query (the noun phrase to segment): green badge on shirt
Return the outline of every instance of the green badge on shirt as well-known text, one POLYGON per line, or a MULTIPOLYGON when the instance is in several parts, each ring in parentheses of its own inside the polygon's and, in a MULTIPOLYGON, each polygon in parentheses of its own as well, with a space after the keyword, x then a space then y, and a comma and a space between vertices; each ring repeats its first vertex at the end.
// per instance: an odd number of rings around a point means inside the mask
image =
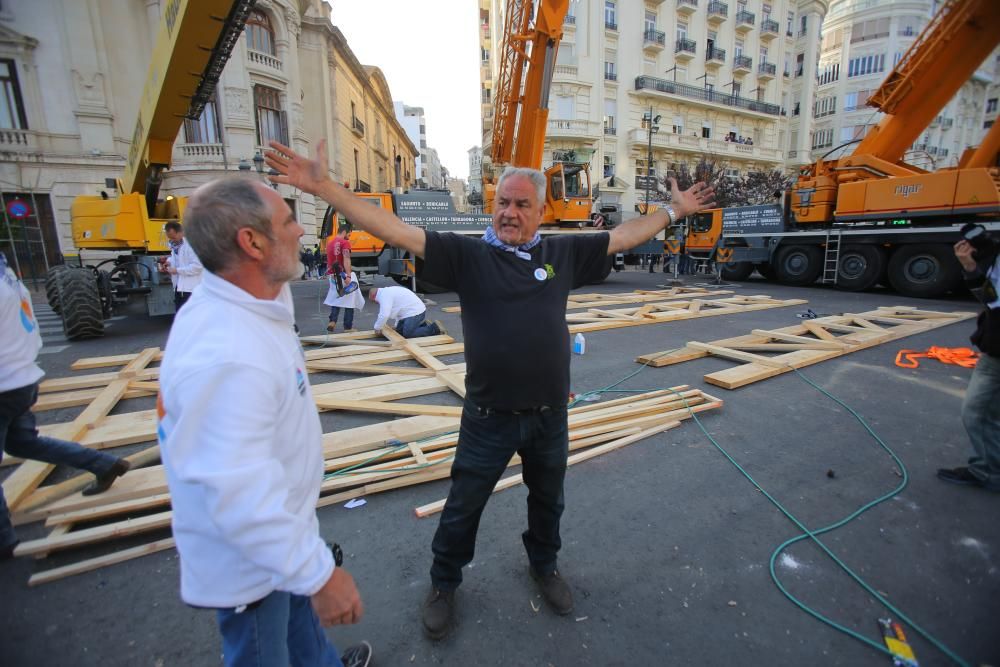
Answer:
POLYGON ((546 263, 544 266, 545 268, 547 279, 552 279, 555 277, 555 273, 554 269, 551 264, 546 263))

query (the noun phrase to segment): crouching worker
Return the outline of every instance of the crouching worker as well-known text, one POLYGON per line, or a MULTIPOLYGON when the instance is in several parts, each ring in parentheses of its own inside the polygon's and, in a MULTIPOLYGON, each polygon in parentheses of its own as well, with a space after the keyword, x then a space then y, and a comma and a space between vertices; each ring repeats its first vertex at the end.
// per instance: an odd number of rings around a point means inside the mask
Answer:
POLYGON ((405 338, 415 338, 448 333, 440 321, 427 322, 425 318, 426 306, 412 291, 400 286, 388 286, 390 287, 373 288, 368 296, 379 305, 379 312, 374 327, 376 332, 380 331, 385 324, 391 321, 395 323, 395 330, 405 338))

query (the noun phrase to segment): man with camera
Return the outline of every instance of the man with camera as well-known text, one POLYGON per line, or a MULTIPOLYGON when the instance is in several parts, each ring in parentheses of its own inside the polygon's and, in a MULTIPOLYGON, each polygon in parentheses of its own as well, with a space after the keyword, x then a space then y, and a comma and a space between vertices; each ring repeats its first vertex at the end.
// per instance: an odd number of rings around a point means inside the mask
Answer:
POLYGON ((938 478, 947 482, 1000 491, 1000 295, 1000 245, 981 225, 969 224, 962 228, 963 239, 954 246, 954 252, 962 267, 966 286, 985 307, 977 321, 977 329, 969 339, 982 353, 970 379, 962 409, 962 419, 973 448, 973 453, 966 466, 936 471, 938 478))

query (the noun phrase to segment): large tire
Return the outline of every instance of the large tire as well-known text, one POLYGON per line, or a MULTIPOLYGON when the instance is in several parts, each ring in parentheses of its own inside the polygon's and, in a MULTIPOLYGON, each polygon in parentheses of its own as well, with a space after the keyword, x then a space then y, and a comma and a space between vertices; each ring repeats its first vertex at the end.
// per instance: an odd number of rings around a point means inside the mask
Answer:
POLYGON ((920 298, 936 297, 956 288, 961 284, 961 274, 959 265, 950 246, 946 244, 914 244, 900 246, 893 254, 889 262, 888 277, 892 287, 905 296, 920 298))
POLYGON ((728 281, 746 281, 754 271, 754 264, 750 262, 727 262, 719 265, 721 278, 728 281))
POLYGON ((46 275, 45 284, 46 295, 47 301, 50 307, 58 315, 61 311, 58 286, 59 278, 71 268, 63 264, 54 266, 49 269, 46 275))
POLYGON ((885 252, 881 247, 874 245, 862 245, 847 245, 840 253, 838 264, 837 285, 839 289, 850 291, 864 291, 874 286, 882 275, 886 265, 885 252))
POLYGON ((805 286, 813 284, 822 272, 823 264, 823 256, 819 247, 807 245, 794 245, 785 247, 779 247, 775 254, 774 269, 778 280, 783 284, 795 286, 805 286))
POLYGON ((56 283, 64 328, 65 336, 71 340, 101 337, 104 332, 104 320, 96 273, 91 268, 69 268, 58 276, 56 283))

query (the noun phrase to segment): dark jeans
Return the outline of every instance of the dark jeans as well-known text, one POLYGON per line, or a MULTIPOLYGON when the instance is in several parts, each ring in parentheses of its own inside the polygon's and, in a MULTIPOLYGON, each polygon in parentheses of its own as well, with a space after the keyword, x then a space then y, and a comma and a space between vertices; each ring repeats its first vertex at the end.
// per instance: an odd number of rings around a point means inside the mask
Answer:
POLYGON ((431 336, 440 334, 440 330, 436 324, 426 322, 424 313, 401 319, 397 322, 395 330, 406 339, 413 338, 431 336))
POLYGON ((451 472, 451 487, 432 545, 434 560, 431 570, 433 587, 446 591, 453 590, 462 582, 462 567, 472 561, 480 518, 495 485, 515 452, 521 456, 523 479, 528 488, 528 530, 521 535, 531 566, 539 575, 546 576, 556 569, 557 554, 561 546, 559 527, 564 505, 563 485, 568 455, 567 407, 561 406, 527 414, 497 413, 479 408, 466 399, 462 416, 458 445, 451 472))
POLYGON ((329 318, 329 322, 336 322, 338 318, 341 308, 344 312, 344 329, 353 329, 354 312, 354 308, 343 308, 336 306, 332 306, 329 318))
POLYGON ((312 607, 308 597, 275 591, 259 602, 238 613, 233 609, 221 609, 217 611, 217 620, 223 640, 223 660, 227 667, 343 667, 337 651, 327 638, 312 607))
MULTIPOLYGON (((37 399, 38 387, 36 383, 21 388, 0 393, 0 461, 5 451, 13 456, 56 464, 62 464, 89 471, 97 475, 106 474, 117 460, 116 456, 83 447, 76 443, 38 435, 35 418, 30 409, 37 399)), ((16 539, 3 492, 0 486, 0 548, 12 544, 16 539)))
POLYGON ((185 292, 175 291, 174 296, 175 308, 175 312, 180 310, 181 307, 186 304, 191 295, 191 292, 185 292))
POLYGON ((968 466, 972 474, 983 482, 985 487, 1000 492, 1000 359, 987 354, 982 354, 971 376, 962 408, 962 419, 973 448, 973 456, 968 459, 968 466))

